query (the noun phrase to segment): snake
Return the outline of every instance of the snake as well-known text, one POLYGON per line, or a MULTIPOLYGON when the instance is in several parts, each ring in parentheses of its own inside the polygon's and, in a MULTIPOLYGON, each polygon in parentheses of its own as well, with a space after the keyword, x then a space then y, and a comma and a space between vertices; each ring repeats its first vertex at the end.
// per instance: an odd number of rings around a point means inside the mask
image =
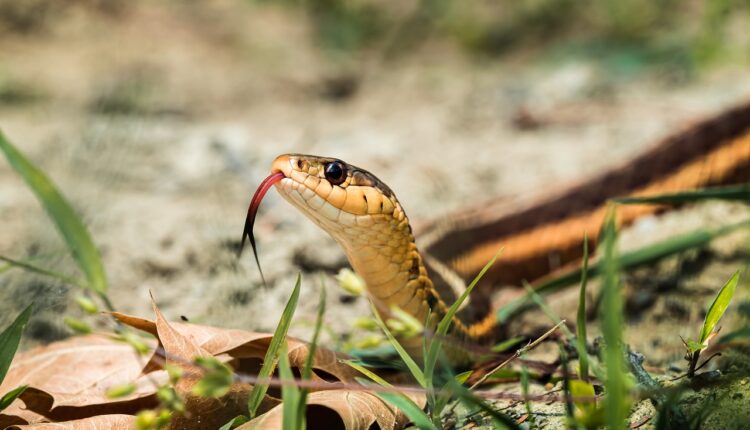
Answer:
MULTIPOLYGON (((566 188, 543 195, 522 207, 509 209, 484 201, 428 224, 420 233, 425 253, 420 252, 408 216, 392 189, 370 172, 336 158, 299 154, 281 154, 271 163, 271 173, 258 187, 248 210, 242 242, 249 237, 257 263, 258 257, 252 230, 260 202, 270 188, 274 186, 281 196, 331 236, 342 248, 352 268, 363 280, 377 312, 384 317, 397 307, 420 321, 445 316, 450 305, 441 276, 428 263, 428 255, 465 280, 471 279, 503 247, 503 257, 487 272, 483 281, 490 286, 531 282, 547 276, 557 268, 578 263, 582 257, 584 240, 593 250, 606 215, 608 202, 614 197, 637 196, 672 193, 712 186, 747 183, 750 179, 750 102, 716 116, 693 124, 661 141, 635 158, 566 188)), ((496 313, 487 300, 478 300, 471 305, 478 310, 453 316, 450 335, 478 342, 492 339, 497 327, 496 313)), ((666 210, 664 205, 625 205, 618 210, 617 226, 628 225, 640 217, 666 210)))

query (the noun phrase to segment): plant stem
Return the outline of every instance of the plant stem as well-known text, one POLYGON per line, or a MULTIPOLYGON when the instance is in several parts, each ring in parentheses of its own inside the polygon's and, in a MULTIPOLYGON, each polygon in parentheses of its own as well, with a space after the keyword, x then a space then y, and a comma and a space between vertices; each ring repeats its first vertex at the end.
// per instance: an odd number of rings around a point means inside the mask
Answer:
POLYGON ((690 378, 694 377, 696 369, 697 364, 700 356, 700 351, 697 351, 692 354, 689 364, 689 367, 687 373, 687 377, 690 378))

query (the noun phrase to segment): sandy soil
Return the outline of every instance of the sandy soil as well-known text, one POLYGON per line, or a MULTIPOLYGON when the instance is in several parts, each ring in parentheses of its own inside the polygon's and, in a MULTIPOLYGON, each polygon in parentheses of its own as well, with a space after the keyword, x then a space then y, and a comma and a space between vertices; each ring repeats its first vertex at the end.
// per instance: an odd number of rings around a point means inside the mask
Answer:
MULTIPOLYGON (((335 156, 371 170, 393 188, 416 225, 458 209, 465 204, 494 196, 509 202, 620 163, 671 131, 750 97, 750 73, 725 65, 691 80, 674 81, 649 70, 632 77, 613 74, 598 63, 572 59, 509 58, 495 61, 471 59, 440 43, 432 43, 395 62, 384 64, 367 57, 358 63, 338 64, 315 47, 308 30, 286 10, 259 2, 238 10, 221 1, 191 8, 139 1, 119 12, 103 12, 72 5, 59 18, 28 34, 8 33, 0 37, 0 78, 25 91, 27 99, 0 102, 0 128, 53 178, 83 216, 104 256, 115 306, 126 312, 150 316, 149 290, 167 316, 220 326, 272 331, 298 271, 303 270, 304 289, 294 333, 304 336, 314 313, 321 278, 334 287, 332 274, 346 263, 334 242, 275 195, 266 198, 256 230, 262 264, 271 288, 263 288, 251 257, 236 258, 247 202, 277 153, 298 152, 335 156), (357 81, 353 95, 341 99, 329 96, 333 81, 346 78, 357 81)), ((749 242, 741 234, 717 242, 705 253, 680 257, 626 276, 629 292, 641 306, 632 313, 628 340, 647 355, 651 366, 665 366, 683 355, 679 338, 698 330, 702 304, 744 260, 738 251, 749 242)), ((36 257, 38 263, 69 273, 77 273, 55 231, 31 193, 5 163, 0 163, 0 254, 18 258, 36 257)), ((79 314, 72 299, 80 293, 47 279, 15 271, 0 276, 0 302, 5 305, 0 324, 7 324, 14 310, 33 300, 39 308, 29 333, 35 341, 47 341, 68 335, 62 316, 79 314)), ((736 205, 709 205, 645 221, 624 232, 623 247, 634 247, 672 233, 743 218, 749 211, 736 205)), ((347 333, 353 319, 368 312, 364 300, 349 300, 337 289, 330 288, 327 322, 336 333, 347 333)), ((562 316, 574 311, 575 301, 555 300, 562 316)))

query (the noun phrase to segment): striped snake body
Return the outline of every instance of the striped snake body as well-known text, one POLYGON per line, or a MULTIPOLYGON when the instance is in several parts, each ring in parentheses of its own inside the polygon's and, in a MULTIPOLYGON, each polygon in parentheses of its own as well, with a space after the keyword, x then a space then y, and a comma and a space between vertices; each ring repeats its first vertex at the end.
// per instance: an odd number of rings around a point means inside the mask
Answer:
MULTIPOLYGON (((465 279, 471 279, 502 245, 505 249, 503 257, 488 275, 489 282, 496 284, 519 284, 525 280, 531 282, 551 272, 551 255, 561 266, 580 260, 584 234, 588 231, 591 248, 596 244, 596 234, 604 221, 606 203, 612 197, 666 193, 715 185, 750 182, 750 103, 700 123, 666 139, 636 159, 553 196, 548 196, 516 212, 492 213, 495 209, 491 203, 429 225, 423 232, 427 251, 465 279)), ((266 191, 273 185, 283 197, 334 238, 342 247, 352 267, 364 280, 378 312, 385 317, 395 305, 423 322, 430 315, 440 317, 446 313, 448 306, 431 279, 423 257, 417 248, 409 221, 401 205, 390 188, 367 171, 337 159, 297 154, 277 156, 272 165, 272 174, 261 184, 250 206, 245 232, 253 244, 252 226, 259 203, 266 191)), ((470 323, 454 316, 451 334, 475 341, 491 338, 495 324, 494 312, 486 312, 486 316, 470 323)), ((627 206, 618 212, 618 222, 622 225, 630 223, 638 217, 665 210, 659 206, 627 206)), ((417 354, 421 349, 421 339, 415 339, 406 347, 417 354)))

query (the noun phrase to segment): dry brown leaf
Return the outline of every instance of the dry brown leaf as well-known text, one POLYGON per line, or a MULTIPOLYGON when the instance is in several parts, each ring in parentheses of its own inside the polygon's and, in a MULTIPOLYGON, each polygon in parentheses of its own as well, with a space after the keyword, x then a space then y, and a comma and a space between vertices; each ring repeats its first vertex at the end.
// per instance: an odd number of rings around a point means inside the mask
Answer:
MULTIPOLYGON (((306 416, 308 423, 307 428, 323 429, 344 428, 348 430, 369 430, 375 422, 381 430, 392 430, 401 428, 409 422, 408 418, 398 409, 384 401, 374 394, 366 391, 331 390, 311 393, 308 397, 306 416)), ((236 430, 274 430, 282 428, 283 412, 283 406, 279 405, 264 414, 241 426, 236 430)), ((424 396, 410 396, 419 406, 424 406, 424 396)))
MULTIPOLYGON (((169 325, 182 335, 190 339, 202 349, 215 356, 225 354, 240 361, 234 365, 238 373, 254 375, 258 373, 261 364, 272 338, 272 334, 220 328, 175 322, 169 322, 169 325)), ((336 380, 347 383, 355 383, 354 377, 360 375, 348 366, 339 362, 350 357, 324 348, 317 347, 315 353, 313 368, 316 373, 312 379, 319 381, 336 380)), ((309 352, 309 344, 297 339, 289 338, 287 348, 291 366, 302 368, 309 352)), ((115 312, 113 316, 125 324, 157 336, 157 326, 156 322, 115 312)))
MULTIPOLYGON (((146 364, 130 345, 102 335, 76 337, 17 355, 6 379, 0 387, 0 393, 24 384, 30 385, 25 393, 0 415, 0 426, 16 425, 20 428, 129 428, 135 413, 142 409, 154 409, 159 405, 155 395, 156 387, 168 382, 163 366, 165 360, 186 370, 177 390, 185 398, 186 412, 183 416, 174 416, 169 428, 215 429, 246 410, 251 384, 235 383, 227 395, 219 399, 198 397, 191 394, 191 389, 201 372, 193 363, 198 356, 218 356, 231 364, 239 374, 256 375, 272 338, 271 334, 232 330, 189 324, 168 322, 154 304, 155 321, 114 313, 115 317, 127 325, 154 334, 163 348, 146 364), (105 392, 111 387, 134 382, 136 386, 136 392, 122 398, 109 399, 105 392)), ((403 415, 370 393, 361 391, 330 390, 329 382, 355 383, 356 371, 339 362, 346 356, 318 347, 315 352, 313 380, 319 384, 310 395, 310 413, 318 419, 342 422, 350 429, 367 428, 376 421, 384 430, 405 422, 403 415)), ((271 411, 255 420, 253 425, 271 426, 280 419, 279 400, 267 394, 259 411, 271 411)), ((292 366, 302 369, 309 354, 309 347, 305 342, 289 338, 287 351, 292 366)), ((269 394, 279 391, 273 388, 269 394)))
POLYGON ((93 417, 70 421, 55 423, 48 423, 12 426, 8 429, 12 430, 18 429, 49 430, 129 430, 134 428, 135 419, 134 415, 114 414, 112 415, 101 415, 93 417))
POLYGON ((153 382, 160 383, 167 379, 164 371, 151 374, 149 378, 139 377, 144 362, 129 345, 98 334, 69 339, 27 351, 16 356, 7 375, 0 388, 0 392, 6 392, 21 385, 29 385, 28 389, 16 401, 3 411, 3 415, 18 416, 29 422, 28 413, 33 412, 55 420, 72 419, 91 416, 95 409, 97 414, 130 413, 155 404, 153 396, 155 389, 153 382), (136 390, 130 395, 113 400, 106 396, 106 391, 109 387, 136 382, 136 390), (27 406, 23 409, 21 400, 27 406))
POLYGON ((198 380, 202 373, 198 367, 193 364, 195 358, 210 356, 211 354, 200 346, 191 336, 184 335, 170 324, 164 317, 155 302, 152 301, 153 309, 156 316, 156 330, 158 339, 164 350, 164 355, 167 363, 182 368, 184 372, 182 377, 175 388, 178 392, 183 394, 187 393, 198 380))
POLYGON ((18 425, 33 424, 48 421, 45 417, 34 412, 28 409, 23 409, 19 406, 23 403, 21 402, 14 403, 13 409, 14 415, 7 415, 7 409, 0 414, 0 429, 4 429, 14 425, 18 425))

